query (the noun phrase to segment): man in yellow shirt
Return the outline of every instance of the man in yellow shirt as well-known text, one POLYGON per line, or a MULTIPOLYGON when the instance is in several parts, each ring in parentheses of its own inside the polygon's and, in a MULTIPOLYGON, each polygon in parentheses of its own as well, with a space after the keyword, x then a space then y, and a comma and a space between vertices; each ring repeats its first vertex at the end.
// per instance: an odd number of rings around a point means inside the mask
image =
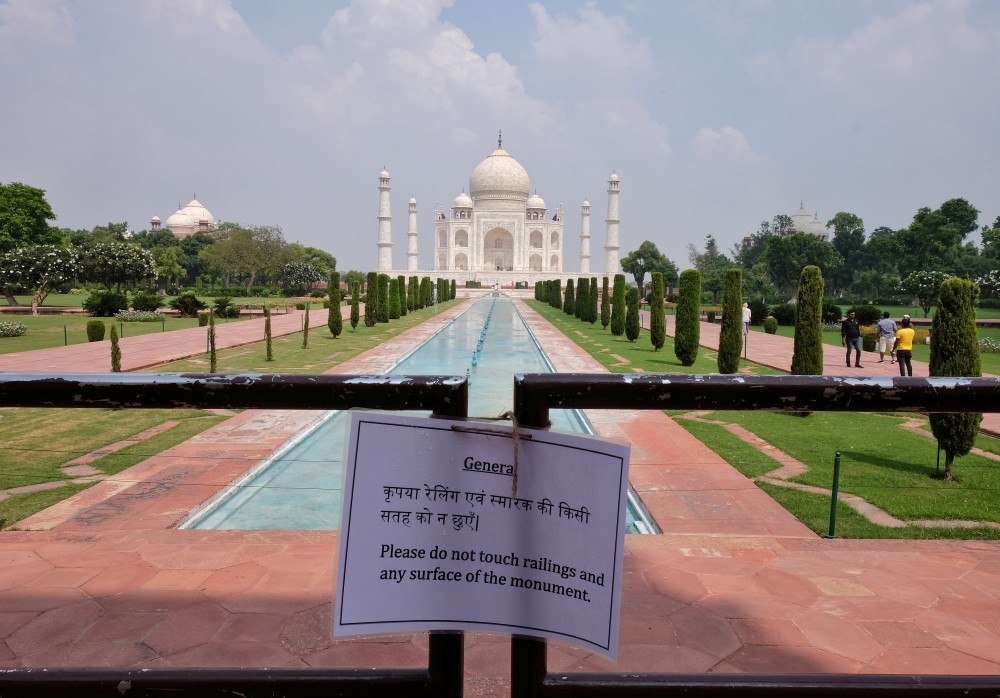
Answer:
POLYGON ((912 347, 915 331, 911 328, 911 324, 909 315, 904 315, 901 321, 901 328, 897 330, 893 348, 895 352, 901 376, 912 376, 912 367, 911 363, 912 353, 912 347))

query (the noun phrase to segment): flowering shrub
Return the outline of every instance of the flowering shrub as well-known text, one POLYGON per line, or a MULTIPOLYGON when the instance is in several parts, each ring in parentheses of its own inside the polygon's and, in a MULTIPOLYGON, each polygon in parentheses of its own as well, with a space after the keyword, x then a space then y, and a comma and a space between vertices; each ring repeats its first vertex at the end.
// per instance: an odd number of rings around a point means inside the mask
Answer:
POLYGON ((165 318, 165 314, 153 311, 129 310, 116 312, 114 317, 120 321, 125 322, 162 322, 165 318))
POLYGON ((27 329, 25 324, 17 322, 0 322, 0 337, 18 337, 24 335, 27 329))
POLYGON ((983 338, 979 340, 980 351, 984 353, 1000 353, 1000 341, 990 338, 983 338))

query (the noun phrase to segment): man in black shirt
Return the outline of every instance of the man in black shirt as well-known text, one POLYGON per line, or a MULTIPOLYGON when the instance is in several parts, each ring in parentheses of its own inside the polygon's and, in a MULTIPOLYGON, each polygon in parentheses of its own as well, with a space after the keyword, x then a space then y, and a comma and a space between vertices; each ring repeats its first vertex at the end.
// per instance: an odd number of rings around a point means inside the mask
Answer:
POLYGON ((846 364, 849 368, 851 365, 851 352, 853 347, 856 353, 855 367, 861 368, 860 360, 861 354, 861 342, 860 327, 854 311, 850 311, 847 316, 842 322, 842 346, 847 346, 846 364))

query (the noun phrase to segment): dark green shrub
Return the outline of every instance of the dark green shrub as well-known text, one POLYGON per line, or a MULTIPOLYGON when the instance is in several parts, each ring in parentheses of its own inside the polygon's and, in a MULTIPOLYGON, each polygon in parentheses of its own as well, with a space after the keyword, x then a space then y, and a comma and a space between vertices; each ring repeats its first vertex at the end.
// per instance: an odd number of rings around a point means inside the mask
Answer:
POLYGON ((683 366, 692 366, 697 358, 700 340, 701 274, 697 269, 689 269, 681 273, 679 279, 679 292, 676 310, 675 339, 675 355, 683 366))
POLYGON ((563 305, 563 312, 568 315, 575 316, 576 312, 576 306, 575 287, 573 278, 567 281, 563 305))
POLYGON ((624 274, 616 274, 614 278, 612 297, 612 303, 610 327, 613 336, 622 336, 625 332, 626 298, 625 288, 626 284, 624 274))
POLYGON ((271 308, 265 305, 264 312, 265 321, 264 326, 265 350, 266 355, 265 360, 269 362, 274 360, 273 355, 271 316, 271 308))
POLYGON ((405 276, 399 275, 397 278, 397 286, 399 310, 400 317, 406 316, 408 311, 406 281, 405 276))
POLYGON ((310 292, 310 297, 315 298, 322 298, 327 294, 323 291, 318 289, 314 289, 314 290, 310 292))
POLYGON ((198 315, 198 323, 199 327, 206 327, 209 323, 209 317, 208 313, 202 313, 198 315))
POLYGON ((784 303, 775 305, 771 309, 770 315, 775 318, 778 324, 782 326, 793 326, 795 323, 796 305, 784 303))
POLYGON ((360 318, 359 299, 360 295, 359 290, 359 285, 357 282, 351 292, 351 303, 350 320, 352 331, 356 331, 360 318))
POLYGON ((836 324, 840 322, 843 318, 842 310, 839 305, 833 304, 835 303, 824 302, 822 308, 822 321, 825 325, 836 324))
POLYGON ((89 342, 103 341, 105 335, 106 327, 104 322, 100 320, 89 320, 86 325, 86 331, 89 342))
MULTIPOLYGON (((216 298, 213 302, 213 307, 216 317, 230 317, 229 313, 233 300, 231 296, 224 295, 216 298)), ((237 309, 237 317, 238 315, 238 307, 237 309)))
POLYGON ((388 286, 388 315, 389 319, 398 319, 401 317, 401 313, 399 301, 399 291, 398 280, 395 278, 390 278, 388 286))
POLYGON ((589 283, 587 279, 579 277, 577 281, 576 292, 576 300, 574 312, 572 313, 577 319, 586 320, 587 312, 589 305, 589 283))
POLYGON ((381 273, 377 275, 377 281, 378 295, 376 301, 376 317, 379 323, 386 323, 390 320, 389 309, 390 300, 389 297, 389 278, 387 274, 381 273))
POLYGON ((294 306, 296 310, 306 310, 307 304, 304 302, 295 302, 294 306))
POLYGON ((370 272, 367 276, 367 293, 363 301, 365 305, 364 318, 364 323, 366 327, 372 327, 376 325, 377 319, 378 276, 376 272, 370 272))
POLYGON ((824 281, 820 267, 813 265, 806 265, 800 275, 792 361, 790 371, 794 375, 823 375, 823 325, 821 316, 824 286, 824 281))
POLYGON ((864 304, 850 307, 847 312, 855 311, 859 325, 875 325, 882 317, 882 312, 877 306, 864 304))
POLYGON ((742 320, 742 270, 738 268, 731 268, 726 271, 723 298, 722 320, 717 358, 718 369, 721 374, 733 374, 738 371, 740 356, 743 347, 742 320))
POLYGON ((749 309, 751 310, 751 325, 761 325, 766 317, 769 315, 767 303, 762 300, 763 299, 757 299, 753 299, 748 302, 749 309))
POLYGON ((778 324, 777 319, 772 316, 767 316, 763 322, 764 331, 769 334, 777 334, 778 324))
POLYGON ((110 332, 111 354, 111 372, 121 372, 121 350, 119 344, 117 329, 114 323, 111 323, 110 332))
MULTIPOLYGON (((334 338, 337 338, 342 332, 343 326, 343 322, 341 310, 341 300, 340 273, 335 271, 331 273, 328 283, 329 305, 328 324, 328 328, 334 338)), ((352 315, 357 306, 352 297, 352 315)))
POLYGON ((707 310, 706 315, 707 322, 711 323, 715 323, 716 319, 716 312, 714 311, 708 311, 707 310))
POLYGON ((133 310, 154 312, 165 305, 165 300, 164 296, 158 293, 147 291, 140 291, 133 294, 132 299, 131 306, 133 310))
POLYGON ((876 328, 872 326, 861 327, 862 350, 868 352, 873 352, 877 350, 878 337, 876 328))
POLYGON ((590 282, 589 303, 587 317, 587 321, 593 324, 598 320, 598 290, 596 277, 591 277, 590 282))
POLYGON ((179 312, 182 317, 196 317, 200 311, 206 309, 206 304, 197 297, 194 291, 185 291, 170 301, 169 306, 179 312))
POLYGON ((83 309, 91 315, 97 317, 113 317, 116 313, 128 309, 128 300, 125 294, 108 290, 94 290, 82 303, 83 309))
POLYGON ((656 352, 664 346, 665 340, 665 315, 663 303, 664 291, 664 280, 661 272, 653 272, 651 276, 650 313, 650 340, 656 352))
POLYGON ((637 287, 630 287, 626 293, 626 307, 625 336, 630 342, 634 342, 640 335, 639 309, 640 301, 639 293, 637 287))
MULTIPOLYGON (((931 343, 929 372, 931 376, 954 376, 981 377, 981 357, 975 321, 975 309, 979 299, 980 290, 978 285, 970 281, 952 277, 942 282, 931 330, 931 343)), ((930 415, 932 432, 946 456, 944 479, 954 479, 952 469, 954 459, 969 453, 974 444, 982 417, 982 413, 935 413, 930 415)))

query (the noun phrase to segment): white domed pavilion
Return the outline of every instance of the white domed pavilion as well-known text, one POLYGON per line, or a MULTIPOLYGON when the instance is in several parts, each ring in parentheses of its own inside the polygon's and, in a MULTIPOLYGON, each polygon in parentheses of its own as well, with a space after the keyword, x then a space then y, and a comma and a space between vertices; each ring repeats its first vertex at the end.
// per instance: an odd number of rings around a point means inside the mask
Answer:
POLYGON ((183 239, 197 232, 207 232, 216 226, 216 220, 210 211, 199 202, 197 198, 193 198, 190 202, 168 217, 165 223, 161 225, 161 219, 156 215, 150 221, 151 231, 155 232, 165 228, 170 230, 177 237, 183 239))

